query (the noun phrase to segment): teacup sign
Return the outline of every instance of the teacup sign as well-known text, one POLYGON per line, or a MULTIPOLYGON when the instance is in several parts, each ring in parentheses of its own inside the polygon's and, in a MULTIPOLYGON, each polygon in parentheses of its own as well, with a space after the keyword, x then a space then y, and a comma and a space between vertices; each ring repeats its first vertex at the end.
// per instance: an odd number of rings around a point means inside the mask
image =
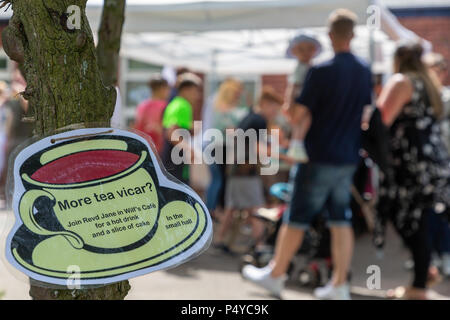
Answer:
POLYGON ((23 149, 18 155, 14 164, 14 191, 13 206, 16 222, 8 237, 6 255, 12 265, 33 279, 53 284, 64 285, 74 277, 73 270, 79 270, 78 279, 82 285, 111 283, 178 265, 198 254, 209 245, 212 235, 212 224, 207 209, 198 195, 187 186, 168 176, 162 168, 146 139, 134 133, 117 129, 97 128, 75 130, 45 138, 23 149))

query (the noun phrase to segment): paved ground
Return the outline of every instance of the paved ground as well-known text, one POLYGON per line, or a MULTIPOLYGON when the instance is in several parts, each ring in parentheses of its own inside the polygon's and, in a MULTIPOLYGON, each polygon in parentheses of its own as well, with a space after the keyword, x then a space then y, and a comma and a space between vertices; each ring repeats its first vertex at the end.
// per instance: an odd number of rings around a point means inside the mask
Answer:
MULTIPOLYGON (((233 299, 241 300, 252 299, 273 299, 265 291, 243 280, 238 272, 239 266, 239 257, 225 256, 211 247, 206 253, 188 263, 171 270, 158 272, 131 280, 132 289, 127 299, 134 299, 233 299)), ((368 237, 357 238, 352 274, 352 291, 354 299, 379 299, 387 289, 408 283, 411 274, 403 268, 403 263, 408 257, 398 238, 391 231, 383 259, 378 259, 368 237), (367 277, 366 270, 369 265, 378 265, 381 270, 381 290, 369 290, 366 286, 367 277)), ((3 299, 29 299, 27 279, 19 273, 11 269, 2 257, 0 264, 0 292, 3 292, 3 299)), ((290 284, 284 294, 282 299, 313 299, 312 290, 298 287, 294 284, 290 284)), ((6 222, 11 222, 10 216, 7 220, 6 212, 0 212, 0 230, 2 234, 2 241, 0 247, 4 249, 4 241, 6 222)), ((446 280, 434 288, 438 293, 450 296, 450 280, 446 280)))

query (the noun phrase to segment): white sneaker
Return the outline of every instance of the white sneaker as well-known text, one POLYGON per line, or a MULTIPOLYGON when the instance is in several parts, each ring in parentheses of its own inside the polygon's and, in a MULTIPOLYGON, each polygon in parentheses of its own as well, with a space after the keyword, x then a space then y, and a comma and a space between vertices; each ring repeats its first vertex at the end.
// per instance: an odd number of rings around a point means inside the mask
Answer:
POLYGON ((330 283, 326 285, 327 286, 316 288, 314 291, 314 296, 319 299, 324 300, 351 300, 350 292, 350 288, 348 284, 344 284, 337 287, 335 287, 330 283))
POLYGON ((450 275, 450 254, 446 253, 448 254, 443 254, 442 259, 442 272, 444 276, 449 277, 450 275))
POLYGON ((287 152, 287 156, 291 158, 296 162, 305 163, 309 161, 309 159, 305 148, 303 142, 295 140, 291 141, 290 146, 287 152))
POLYGON ((287 276, 282 276, 275 278, 271 277, 272 268, 268 266, 262 268, 258 268, 252 265, 245 265, 242 271, 242 274, 244 278, 266 289, 271 292, 274 296, 280 297, 281 292, 284 288, 284 284, 286 280, 287 276))
POLYGON ((432 266, 434 266, 439 269, 442 266, 443 262, 439 256, 440 255, 434 254, 433 253, 430 264, 432 266))

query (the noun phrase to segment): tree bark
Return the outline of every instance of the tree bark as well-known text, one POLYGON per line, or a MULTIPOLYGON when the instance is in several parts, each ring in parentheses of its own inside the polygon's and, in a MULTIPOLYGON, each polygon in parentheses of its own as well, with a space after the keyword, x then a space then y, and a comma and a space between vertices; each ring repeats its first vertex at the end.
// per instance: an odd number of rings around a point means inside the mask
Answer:
POLYGON ((131 288, 131 287, 128 281, 124 281, 104 286, 96 286, 98 287, 90 286, 79 289, 67 289, 67 287, 50 285, 30 279, 30 289, 29 293, 33 300, 123 300, 126 296, 131 288))
POLYGON ((98 34, 97 54, 98 62, 104 85, 117 85, 119 62, 119 57, 122 31, 125 18, 125 14, 126 0, 105 0, 102 15, 101 23, 98 34))
POLYGON ((113 112, 116 96, 114 87, 105 87, 102 82, 100 71, 97 63, 96 52, 92 32, 85 14, 86 0, 12 0, 12 5, 14 12, 8 26, 3 32, 3 40, 5 52, 14 60, 23 64, 24 76, 28 85, 23 95, 35 107, 36 133, 43 134, 53 132, 58 128, 77 123, 94 122, 108 122, 113 112), (67 28, 67 8, 72 5, 78 5, 81 9, 81 29, 71 30, 67 28))
MULTIPOLYGON (((0 0, 2 4, 10 3, 14 11, 8 27, 3 30, 3 47, 8 56, 20 65, 27 83, 27 88, 22 94, 34 108, 35 133, 43 135, 52 133, 59 128, 81 123, 109 123, 116 100, 116 92, 113 86, 112 73, 117 70, 117 62, 114 66, 106 65, 111 61, 117 60, 122 27, 114 26, 114 18, 108 14, 103 16, 109 17, 107 22, 101 22, 108 37, 102 37, 102 47, 96 51, 92 33, 85 12, 87 0, 0 0), (81 29, 69 28, 67 22, 68 18, 67 9, 76 4, 81 10, 81 29), (99 68, 96 52, 102 52, 103 68, 99 68), (108 86, 103 83, 101 69, 109 72, 104 77, 108 86), (114 58, 110 60, 107 54, 111 54, 114 58)), ((65 287, 56 288, 30 279, 30 296, 34 299, 50 299, 54 300, 73 299, 124 299, 130 289, 129 281, 125 281, 101 287, 88 287, 77 290, 70 290, 65 287)), ((104 9, 114 12, 116 8, 112 8, 111 4, 118 3, 123 15, 125 0, 105 1, 109 6, 104 9)))

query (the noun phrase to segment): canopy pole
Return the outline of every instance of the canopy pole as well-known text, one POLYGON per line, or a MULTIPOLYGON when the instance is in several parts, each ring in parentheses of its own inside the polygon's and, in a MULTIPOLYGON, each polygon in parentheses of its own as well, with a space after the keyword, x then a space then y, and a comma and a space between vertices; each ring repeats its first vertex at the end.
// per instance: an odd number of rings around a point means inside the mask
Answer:
MULTIPOLYGON (((374 32, 375 28, 379 28, 380 26, 375 25, 371 25, 371 24, 368 19, 366 26, 369 30, 369 57, 371 69, 372 71, 375 60, 375 47, 374 32)), ((375 0, 369 0, 369 6, 373 8, 374 7, 376 6, 378 10, 377 10, 372 14, 378 15, 380 14, 379 10, 382 9, 375 5, 375 0)), ((378 18, 376 17, 375 22, 376 20, 376 23, 380 21, 379 16, 378 18)), ((369 14, 369 10, 368 8, 367 14, 369 14)))
POLYGON ((218 49, 213 49, 211 53, 211 71, 209 77, 209 83, 210 81, 208 96, 212 96, 217 89, 218 72, 217 69, 218 64, 217 59, 218 53, 218 49))
MULTIPOLYGON (((366 26, 369 30, 369 59, 370 69, 372 73, 373 83, 374 84, 376 79, 374 73, 373 75, 375 60, 375 41, 374 34, 375 28, 380 28, 380 26, 378 25, 371 25, 368 19, 366 26)), ((380 12, 381 8, 377 5, 375 0, 369 0, 369 6, 373 8, 375 5, 376 7, 375 12, 371 13, 376 15, 381 13, 380 12)), ((376 106, 376 101, 375 90, 374 92, 375 87, 373 85, 372 92, 372 107, 375 108, 376 106)), ((382 22, 380 21, 381 17, 376 17, 375 20, 376 20, 376 24, 382 22)), ((367 14, 369 14, 369 9, 368 7, 367 14)))

